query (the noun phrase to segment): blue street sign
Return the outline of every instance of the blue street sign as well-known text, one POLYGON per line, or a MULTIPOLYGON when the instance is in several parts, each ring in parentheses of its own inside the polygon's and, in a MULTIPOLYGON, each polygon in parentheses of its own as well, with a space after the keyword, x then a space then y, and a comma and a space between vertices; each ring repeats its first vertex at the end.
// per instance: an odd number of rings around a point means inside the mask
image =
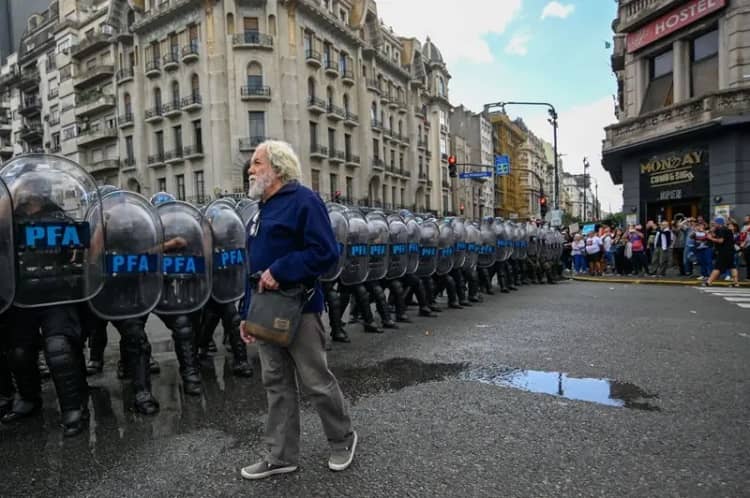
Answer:
POLYGON ((506 176, 510 174, 510 160, 509 156, 505 155, 495 155, 494 163, 495 169, 495 175, 500 176, 506 176))
POLYGON ((471 172, 459 173, 459 178, 461 179, 480 178, 491 177, 493 172, 489 171, 479 171, 477 172, 471 172))

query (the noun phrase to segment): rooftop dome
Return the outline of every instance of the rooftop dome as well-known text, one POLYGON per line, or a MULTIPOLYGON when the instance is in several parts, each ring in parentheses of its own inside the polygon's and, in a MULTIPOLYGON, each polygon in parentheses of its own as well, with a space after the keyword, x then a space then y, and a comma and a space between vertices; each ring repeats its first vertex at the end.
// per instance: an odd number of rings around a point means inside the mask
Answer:
POLYGON ((429 62, 434 63, 444 63, 443 57, 437 47, 431 41, 428 36, 424 44, 422 53, 424 54, 424 59, 429 62))

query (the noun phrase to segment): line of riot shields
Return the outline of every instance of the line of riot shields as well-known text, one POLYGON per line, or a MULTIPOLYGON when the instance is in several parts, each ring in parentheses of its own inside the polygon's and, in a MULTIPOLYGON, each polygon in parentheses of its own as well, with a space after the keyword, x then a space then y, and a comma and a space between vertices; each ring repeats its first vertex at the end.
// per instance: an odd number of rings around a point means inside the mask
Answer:
MULTIPOLYGON (((31 154, 17 157, 0 168, 0 367, 0 407, 0 421, 9 424, 38 412, 41 401, 40 374, 47 368, 57 391, 65 436, 80 433, 86 420, 85 376, 102 372, 108 322, 122 335, 118 377, 132 379, 134 409, 144 414, 155 414, 160 408, 151 391, 151 375, 158 372, 144 327, 150 313, 158 317, 171 330, 185 394, 201 394, 200 358, 215 350, 213 332, 221 320, 227 348, 233 355, 233 374, 246 377, 253 374, 239 331, 238 301, 243 298, 248 274, 246 242, 260 211, 257 201, 221 198, 199 208, 160 191, 149 200, 137 193, 97 184, 77 163, 57 156, 31 154), (88 339, 89 359, 85 361, 82 345, 88 339)), ((333 341, 350 342, 342 317, 349 308, 348 324, 360 322, 366 332, 379 332, 411 321, 407 311, 415 299, 420 317, 444 311, 437 301, 445 293, 449 308, 462 308, 482 301, 482 294, 494 294, 495 281, 501 292, 508 292, 525 283, 555 282, 563 273, 559 262, 564 240, 559 232, 546 227, 491 218, 473 221, 458 217, 435 218, 404 211, 395 212, 328 204, 329 220, 338 244, 338 263, 322 276, 333 341), (374 321, 373 302, 381 323, 374 321)))

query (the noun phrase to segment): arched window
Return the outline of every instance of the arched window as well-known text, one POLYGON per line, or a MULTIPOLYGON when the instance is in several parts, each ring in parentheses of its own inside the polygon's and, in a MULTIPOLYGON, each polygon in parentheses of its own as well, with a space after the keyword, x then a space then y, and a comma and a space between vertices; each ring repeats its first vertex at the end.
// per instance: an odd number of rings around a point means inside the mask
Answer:
POLYGON ((348 113, 349 111, 349 98, 348 94, 344 94, 342 100, 345 112, 348 113))
POLYGON ((377 77, 377 86, 379 90, 382 90, 382 75, 379 74, 377 77))
POLYGON ((235 32, 235 26, 234 17, 232 13, 227 13, 226 18, 226 30, 228 34, 233 35, 235 32))
POLYGON ((199 79, 198 75, 194 73, 191 77, 191 92, 193 99, 198 98, 200 94, 199 79))
POLYGON ((257 62, 253 61, 248 64, 247 69, 247 86, 252 89, 257 89, 263 87, 263 77, 262 66, 257 62))
POLYGON ((437 85, 438 95, 443 97, 446 96, 445 82, 441 76, 437 76, 437 85))
POLYGON ((154 106, 158 111, 161 107, 162 103, 161 92, 159 87, 155 87, 153 95, 154 95, 154 106))
POLYGON ((268 16, 268 30, 270 35, 272 36, 276 36, 276 19, 275 15, 272 14, 268 16))
POLYGON ((317 97, 316 96, 316 84, 315 79, 311 77, 311 78, 308 79, 308 97, 313 98, 317 97))
POLYGON ((334 103, 334 95, 332 87, 328 86, 330 87, 327 87, 326 95, 327 99, 326 102, 329 107, 331 107, 334 103))
POLYGON ((131 114, 132 114, 132 107, 131 98, 129 93, 126 93, 123 95, 124 113, 127 116, 131 114))
POLYGON ((180 103, 180 95, 179 84, 176 80, 174 81, 173 81, 171 85, 172 99, 172 103, 177 107, 179 107, 180 103))

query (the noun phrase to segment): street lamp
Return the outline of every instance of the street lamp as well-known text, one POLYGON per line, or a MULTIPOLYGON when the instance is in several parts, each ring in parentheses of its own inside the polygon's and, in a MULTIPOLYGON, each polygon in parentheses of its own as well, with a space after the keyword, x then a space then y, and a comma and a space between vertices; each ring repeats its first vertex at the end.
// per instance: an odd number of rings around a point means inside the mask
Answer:
POLYGON ((553 127, 554 167, 554 173, 555 177, 554 186, 554 203, 555 209, 559 209, 559 180, 558 157, 557 149, 558 145, 557 133, 558 127, 558 115, 555 108, 552 104, 544 102, 531 102, 510 101, 506 102, 500 102, 485 104, 484 107, 484 112, 489 114, 489 110, 494 107, 499 107, 504 113, 506 105, 525 105, 544 106, 548 107, 548 111, 550 116, 548 120, 553 127))

